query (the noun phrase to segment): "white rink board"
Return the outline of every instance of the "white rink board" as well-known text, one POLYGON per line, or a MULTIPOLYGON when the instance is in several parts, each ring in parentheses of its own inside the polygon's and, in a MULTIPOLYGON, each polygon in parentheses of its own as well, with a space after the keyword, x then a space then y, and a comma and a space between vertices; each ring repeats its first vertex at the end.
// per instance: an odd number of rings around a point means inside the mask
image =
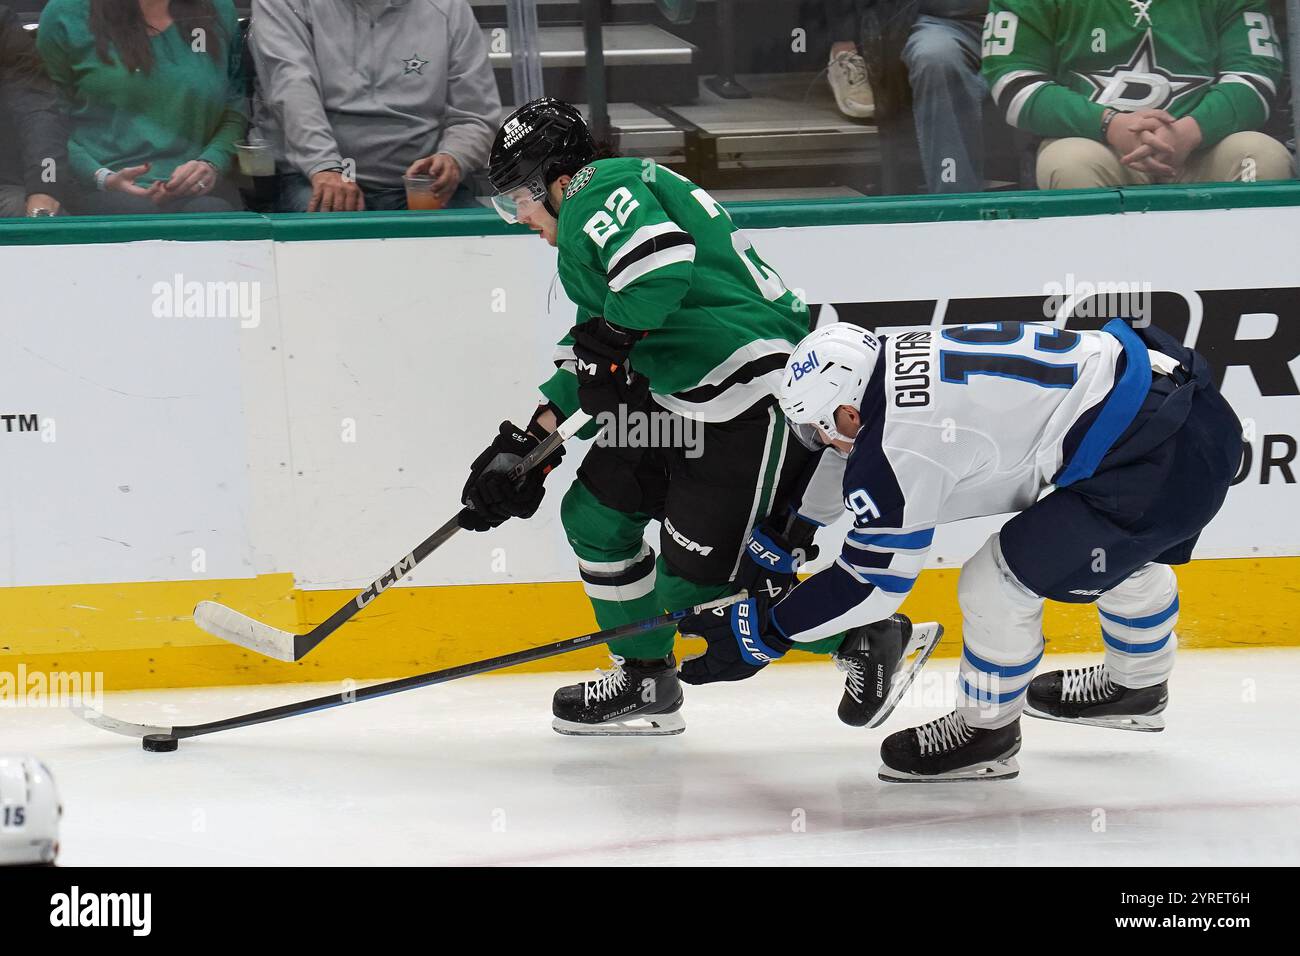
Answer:
MULTIPOLYGON (((0 261, 0 413, 58 413, 58 442, 44 447, 36 436, 0 432, 0 493, 13 504, 0 515, 0 584, 56 584, 222 577, 291 570, 302 588, 363 586, 453 513, 468 465, 506 417, 521 422, 531 411, 554 344, 575 317, 554 275, 554 252, 533 236, 299 242, 165 242, 8 248, 0 261), (158 320, 149 315, 150 286, 178 272, 199 280, 260 282, 261 314, 255 329, 220 319, 158 320), (204 548, 206 572, 190 571, 192 548, 204 548), (27 284, 33 274, 70 277, 60 283, 27 284)), ((1129 280, 1181 295, 1188 305, 1191 336, 1201 333, 1201 291, 1299 286, 1292 245, 1258 238, 1300 234, 1300 209, 1261 209, 1004 221, 789 228, 749 232, 758 250, 827 320, 835 314, 826 304, 935 300, 934 319, 940 322, 949 299, 1042 295, 1048 282, 1129 280)), ((1300 518, 1295 485, 1276 467, 1263 485, 1259 460, 1264 436, 1296 437, 1300 395, 1261 395, 1253 370, 1243 365, 1226 371, 1224 393, 1257 433, 1254 467, 1202 538, 1198 557, 1300 555, 1300 518)), ((558 504, 580 454, 570 454, 533 522, 512 522, 490 535, 460 534, 403 583, 460 584, 574 580, 573 561, 558 521, 558 504)), ((942 528, 930 563, 949 567, 964 560, 999 522, 992 518, 942 528)), ((1240 316, 1236 338, 1265 338, 1300 321, 1290 314, 1240 316)), ((1292 379, 1300 378, 1300 357, 1287 365, 1292 379)))
MULTIPOLYGON (((470 462, 489 443, 503 419, 526 422, 540 397, 536 387, 551 374, 553 345, 573 323, 572 304, 547 300, 556 256, 544 243, 511 237, 467 239, 411 239, 285 243, 277 249, 292 449, 296 546, 288 563, 302 586, 320 588, 363 586, 456 512, 470 462), (353 422, 356 441, 342 440, 353 422)), ((581 456, 572 454, 550 478, 543 511, 529 522, 510 522, 490 534, 460 533, 425 561, 405 584, 447 584, 569 580, 577 576, 558 518, 558 504, 581 456)))
MULTIPOLYGON (((334 437, 345 407, 333 405, 309 449, 320 498, 343 504, 342 515, 366 513, 364 526, 387 531, 351 536, 346 556, 331 544, 331 529, 318 524, 302 527, 304 550, 294 568, 307 588, 360 584, 390 561, 411 510, 433 507, 434 517, 446 510, 440 502, 458 494, 468 462, 487 442, 503 416, 522 420, 533 406, 535 384, 548 375, 551 345, 573 322, 572 306, 557 298, 553 252, 534 237, 476 238, 474 253, 453 252, 464 240, 410 240, 358 243, 294 243, 281 247, 279 258, 287 336, 296 343, 298 328, 318 333, 334 321, 350 347, 349 376, 339 383, 325 360, 294 371, 289 392, 310 407, 329 404, 331 394, 363 398, 372 385, 392 394, 427 396, 420 427, 433 428, 437 408, 456 408, 458 415, 437 420, 438 449, 424 447, 418 434, 399 450, 396 436, 387 436, 382 470, 409 509, 362 494, 338 475, 368 466, 334 437), (375 336, 355 327, 358 299, 320 297, 309 317, 294 318, 302 299, 290 292, 300 272, 325 276, 348 271, 376 278, 367 302, 385 330, 375 336), (425 460, 433 471, 414 486, 395 471, 399 461, 425 460), (429 291, 423 298, 398 281, 401 275, 422 276, 429 291), (505 290, 506 312, 491 311, 495 290, 505 290), (429 318, 447 314, 457 323, 450 328, 429 318), (363 571, 351 560, 368 554, 363 571)), ((1296 271, 1285 250, 1272 243, 1247 263, 1224 259, 1221 250, 1258 232, 1300 228, 1300 214, 1291 209, 1240 212, 1174 213, 1018 221, 795 228, 750 231, 755 246, 810 303, 1043 294, 1045 284, 1077 278, 1122 278, 1185 294, 1191 305, 1191 330, 1199 328, 1197 289, 1264 288, 1295 283, 1296 271), (944 269, 917 268, 941 255, 944 269)), ((511 522, 487 539, 453 541, 415 572, 414 583, 484 583, 575 579, 556 513, 575 455, 552 477, 542 510, 529 526, 511 522), (492 571, 495 547, 503 549, 507 572, 492 571)), ((1199 558, 1300 554, 1300 509, 1296 509, 1296 488, 1273 473, 1271 484, 1260 485, 1257 474, 1232 490, 1224 510, 1203 536, 1199 558)), ((1262 396, 1247 368, 1232 368, 1224 391, 1242 418, 1254 418, 1258 435, 1295 432, 1300 418, 1300 396, 1262 396)), ((966 560, 1004 519, 964 521, 939 530, 929 565, 954 566, 966 560)), ((390 419, 394 402, 370 410, 390 419)), ((295 432, 295 452, 304 444, 302 432, 295 432)), ((1300 357, 1289 366, 1300 379, 1300 357)), ((1300 322, 1299 314, 1276 321, 1300 322)))
POLYGON ((246 293, 265 296, 250 323, 275 306, 271 242, 197 244, 150 242, 121 246, 6 247, 0 261, 0 414, 35 415, 41 432, 8 431, 0 426, 0 586, 239 577, 255 573, 248 540, 250 492, 239 358, 240 318, 186 317, 182 309, 170 310, 154 286, 183 275, 185 281, 241 283, 246 293))

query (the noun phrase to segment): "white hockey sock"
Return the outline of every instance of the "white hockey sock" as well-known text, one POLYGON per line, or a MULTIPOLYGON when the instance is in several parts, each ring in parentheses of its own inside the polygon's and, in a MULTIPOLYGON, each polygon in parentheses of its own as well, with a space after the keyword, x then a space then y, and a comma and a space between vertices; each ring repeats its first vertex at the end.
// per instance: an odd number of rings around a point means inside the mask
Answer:
POLYGON ((1026 689, 1043 654, 1042 620, 1044 600, 1023 586, 1005 565, 995 533, 963 567, 959 581, 958 596, 963 615, 963 653, 959 667, 957 707, 969 726, 991 730, 1004 726, 1019 717, 1024 707, 1026 689))
POLYGON ((1173 570, 1168 565, 1148 564, 1099 598, 1097 606, 1105 649, 1105 665, 1111 680, 1119 686, 1134 689, 1149 687, 1167 680, 1172 671, 1178 641, 1173 629, 1177 621, 1179 609, 1177 581, 1173 570))

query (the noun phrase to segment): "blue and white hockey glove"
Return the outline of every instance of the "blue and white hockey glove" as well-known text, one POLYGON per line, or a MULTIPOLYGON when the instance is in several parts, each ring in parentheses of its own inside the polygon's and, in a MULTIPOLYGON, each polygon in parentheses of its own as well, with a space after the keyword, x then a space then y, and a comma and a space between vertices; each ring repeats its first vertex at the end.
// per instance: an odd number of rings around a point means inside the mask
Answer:
POLYGON ((778 530, 771 519, 753 528, 745 547, 746 558, 741 564, 734 582, 737 591, 744 589, 766 608, 776 603, 797 583, 797 570, 804 564, 817 556, 819 549, 812 543, 816 530, 814 524, 792 514, 786 520, 784 530, 778 530))
POLYGON ((681 634, 702 637, 708 642, 708 648, 704 655, 684 661, 679 674, 681 680, 691 684, 741 680, 751 677, 773 660, 779 659, 793 646, 792 642, 767 629, 768 614, 760 601, 750 598, 728 606, 685 617, 679 624, 681 634))

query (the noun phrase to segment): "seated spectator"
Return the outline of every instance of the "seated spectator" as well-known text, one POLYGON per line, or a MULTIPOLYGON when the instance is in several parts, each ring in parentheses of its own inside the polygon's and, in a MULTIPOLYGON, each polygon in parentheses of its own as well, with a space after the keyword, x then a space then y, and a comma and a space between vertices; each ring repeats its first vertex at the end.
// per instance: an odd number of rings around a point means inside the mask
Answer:
POLYGON ((930 193, 978 192, 984 189, 982 111, 988 90, 980 71, 980 36, 989 0, 920 0, 916 20, 902 54, 913 95, 913 111, 925 180, 930 193))
POLYGON ((55 215, 61 211, 60 197, 69 172, 66 148, 67 128, 53 88, 40 63, 33 36, 23 28, 22 20, 7 6, 0 6, 0 217, 55 215))
POLYGON ((1291 177, 1291 157, 1283 145, 1260 131, 1272 111, 1283 69, 1281 44, 1268 13, 1266 0, 1201 0, 1195 3, 1132 2, 1127 5, 1100 0, 993 0, 984 33, 984 73, 997 104, 1012 125, 1045 137, 1038 154, 1037 176, 1040 189, 1077 188, 1156 183, 1283 179, 1291 177))
POLYGON ((404 175, 431 175, 440 204, 473 205, 469 175, 485 164, 500 117, 500 102, 484 39, 466 0, 254 0, 250 36, 260 95, 255 122, 276 150, 280 182, 277 209, 288 212, 407 208, 404 175))
POLYGON ((62 92, 72 121, 68 149, 77 187, 72 211, 85 214, 228 211, 240 206, 237 190, 225 177, 232 164, 234 145, 246 128, 239 74, 238 23, 232 0, 49 0, 40 18, 37 45, 49 73, 62 92))

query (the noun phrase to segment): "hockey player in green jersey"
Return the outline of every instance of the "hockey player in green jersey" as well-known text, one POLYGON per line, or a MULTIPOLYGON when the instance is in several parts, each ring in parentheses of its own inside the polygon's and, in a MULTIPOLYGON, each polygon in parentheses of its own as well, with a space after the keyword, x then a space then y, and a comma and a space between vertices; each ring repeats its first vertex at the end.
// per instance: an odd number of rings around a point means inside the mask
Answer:
POLYGON ((1045 138, 1038 155, 1039 188, 1080 188, 1154 183, 1282 179, 1291 177, 1290 155, 1280 142, 1260 132, 1274 106, 1283 70, 1282 44, 1263 0, 992 0, 983 35, 983 70, 994 100, 1009 124, 1045 138))
MULTIPOLYGON (((561 503, 561 518, 598 623, 606 628, 722 597, 742 587, 771 601, 794 582, 798 561, 810 553, 816 524, 781 507, 817 466, 819 453, 792 438, 775 398, 792 347, 808 330, 809 313, 707 193, 676 173, 647 160, 599 156, 585 124, 573 106, 546 97, 524 105, 505 120, 488 162, 498 212, 508 221, 525 223, 558 249, 558 272, 566 293, 578 308, 578 323, 557 347, 555 374, 541 386, 542 403, 524 428, 503 422, 496 440, 474 461, 464 492, 464 526, 477 531, 535 513, 542 499, 545 466, 514 483, 505 473, 579 407, 604 427, 561 503), (658 558, 643 538, 651 519, 663 522, 658 558), (692 438, 647 448, 648 433, 692 438)), ((669 627, 611 644, 614 667, 596 679, 557 690, 553 704, 555 730, 570 734, 669 734, 683 731, 682 691, 673 654, 674 628, 669 627)), ((845 669, 869 666, 871 627, 806 648, 837 653, 845 669)), ((875 626, 877 656, 907 640, 902 621, 875 626)), ((872 694, 859 691, 855 714, 880 710, 872 694)))

